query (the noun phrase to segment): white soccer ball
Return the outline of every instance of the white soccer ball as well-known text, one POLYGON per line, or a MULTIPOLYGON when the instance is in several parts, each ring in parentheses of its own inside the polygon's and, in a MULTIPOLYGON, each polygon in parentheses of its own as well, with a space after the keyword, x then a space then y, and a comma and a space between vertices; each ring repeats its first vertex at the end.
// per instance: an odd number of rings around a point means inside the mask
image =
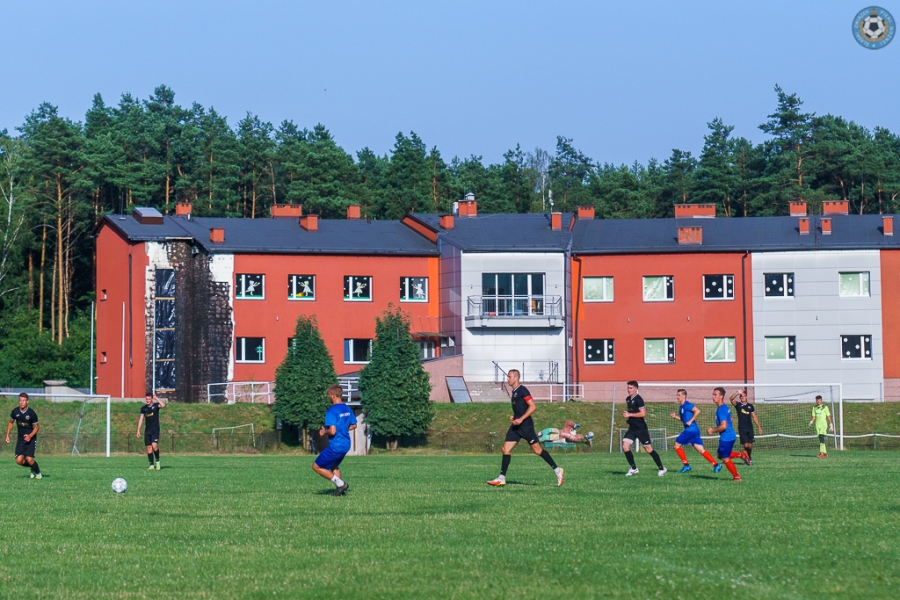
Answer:
POLYGON ((125 479, 121 478, 117 478, 113 481, 111 486, 114 492, 118 493, 122 493, 126 491, 127 487, 127 483, 125 479))
POLYGON ((863 24, 863 32, 866 37, 872 40, 877 40, 885 31, 885 23, 883 17, 875 15, 877 16, 869 16, 864 19, 863 24))

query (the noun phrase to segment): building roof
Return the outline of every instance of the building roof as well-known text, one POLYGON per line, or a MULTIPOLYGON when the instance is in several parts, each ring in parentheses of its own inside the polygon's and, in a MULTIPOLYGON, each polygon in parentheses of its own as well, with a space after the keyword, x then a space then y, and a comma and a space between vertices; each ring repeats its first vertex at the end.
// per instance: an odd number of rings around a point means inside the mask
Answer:
POLYGON ((411 216, 438 233, 441 238, 465 251, 474 252, 534 252, 565 251, 568 247, 571 237, 569 228, 574 217, 573 213, 562 213, 562 227, 559 231, 551 229, 549 214, 479 214, 473 217, 455 216, 453 229, 441 229, 439 214, 416 214, 411 216))
POLYGON ((672 219, 580 220, 575 223, 572 233, 572 252, 580 254, 669 253, 702 253, 717 252, 876 249, 900 249, 900 237, 886 236, 882 233, 882 215, 838 215, 829 217, 832 223, 832 234, 823 236, 821 226, 822 217, 809 217, 809 235, 799 235, 799 218, 786 216, 778 217, 672 219), (678 230, 680 226, 702 227, 702 245, 678 245, 678 230))
POLYGON ((307 231, 301 227, 298 219, 264 218, 253 219, 196 217, 192 218, 166 216, 160 225, 142 225, 133 216, 107 215, 101 225, 107 225, 118 231, 130 241, 162 241, 178 239, 190 239, 210 253, 318 254, 365 255, 396 255, 429 256, 439 254, 436 245, 398 221, 384 220, 318 220, 318 231, 307 231), (214 228, 224 228, 224 243, 210 242, 210 230, 214 228))

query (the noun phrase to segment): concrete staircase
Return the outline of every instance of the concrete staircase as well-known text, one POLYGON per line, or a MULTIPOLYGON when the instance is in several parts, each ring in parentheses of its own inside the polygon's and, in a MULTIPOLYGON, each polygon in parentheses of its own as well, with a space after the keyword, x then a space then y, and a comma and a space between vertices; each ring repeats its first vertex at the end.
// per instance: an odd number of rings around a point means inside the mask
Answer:
POLYGON ((499 383, 485 382, 474 382, 466 381, 470 396, 473 402, 510 402, 509 394, 501 388, 499 383))

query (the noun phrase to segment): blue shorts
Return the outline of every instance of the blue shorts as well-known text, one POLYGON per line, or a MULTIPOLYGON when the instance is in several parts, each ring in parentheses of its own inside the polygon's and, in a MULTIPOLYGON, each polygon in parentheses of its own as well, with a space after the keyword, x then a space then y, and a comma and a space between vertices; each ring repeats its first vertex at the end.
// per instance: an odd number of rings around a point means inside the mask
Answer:
POLYGON ((725 459, 730 458, 736 440, 725 441, 721 440, 719 442, 717 453, 718 458, 725 459))
POLYGON ((346 454, 350 450, 344 451, 336 451, 331 445, 322 451, 315 460, 314 463, 321 468, 329 470, 333 470, 339 467, 346 454))
POLYGON ((678 435, 675 441, 682 446, 687 445, 703 445, 703 441, 699 430, 685 430, 680 434, 678 435))

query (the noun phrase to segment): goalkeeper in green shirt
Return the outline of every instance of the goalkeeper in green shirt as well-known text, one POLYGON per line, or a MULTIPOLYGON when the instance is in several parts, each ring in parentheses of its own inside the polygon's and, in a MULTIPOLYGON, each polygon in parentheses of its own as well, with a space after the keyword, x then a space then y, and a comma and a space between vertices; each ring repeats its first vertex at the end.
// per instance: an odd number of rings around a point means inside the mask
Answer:
POLYGON ((823 404, 823 399, 821 395, 817 395, 815 399, 816 403, 812 409, 812 418, 808 425, 811 427, 815 423, 817 433, 820 445, 820 451, 817 458, 827 458, 827 449, 825 441, 827 432, 834 432, 834 426, 828 406, 823 404))

